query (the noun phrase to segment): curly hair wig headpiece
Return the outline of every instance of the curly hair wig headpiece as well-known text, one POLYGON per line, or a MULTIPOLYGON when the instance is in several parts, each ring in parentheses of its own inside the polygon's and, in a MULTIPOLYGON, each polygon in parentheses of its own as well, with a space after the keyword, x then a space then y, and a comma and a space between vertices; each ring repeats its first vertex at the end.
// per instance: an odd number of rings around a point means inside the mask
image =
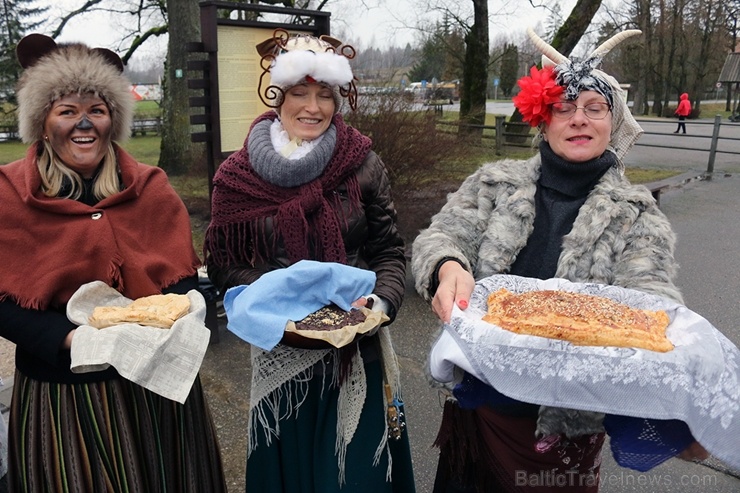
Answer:
POLYGON ((259 79, 258 94, 265 105, 272 108, 280 108, 284 99, 285 91, 296 85, 303 83, 319 83, 331 88, 334 94, 336 112, 340 111, 342 98, 346 98, 350 107, 354 110, 357 104, 357 91, 354 76, 348 61, 356 56, 355 49, 330 36, 322 35, 318 37, 303 34, 291 36, 285 29, 276 29, 271 37, 257 45, 257 50, 261 57, 261 67, 263 71, 259 79), (269 74, 269 84, 266 80, 269 74))

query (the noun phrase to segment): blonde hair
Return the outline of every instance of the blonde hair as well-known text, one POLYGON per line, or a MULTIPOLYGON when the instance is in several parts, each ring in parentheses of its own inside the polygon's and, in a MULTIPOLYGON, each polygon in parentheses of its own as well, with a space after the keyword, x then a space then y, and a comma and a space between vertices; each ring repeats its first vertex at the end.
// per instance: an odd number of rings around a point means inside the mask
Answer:
MULTIPOLYGON (((41 187, 44 194, 49 197, 58 197, 66 183, 71 183, 71 190, 62 197, 76 200, 80 198, 84 189, 81 177, 61 161, 52 148, 51 144, 44 139, 40 154, 36 160, 42 183, 41 187)), ((93 194, 96 199, 101 200, 120 191, 120 182, 118 176, 118 169, 114 146, 109 142, 107 151, 104 156, 93 186, 93 194)))

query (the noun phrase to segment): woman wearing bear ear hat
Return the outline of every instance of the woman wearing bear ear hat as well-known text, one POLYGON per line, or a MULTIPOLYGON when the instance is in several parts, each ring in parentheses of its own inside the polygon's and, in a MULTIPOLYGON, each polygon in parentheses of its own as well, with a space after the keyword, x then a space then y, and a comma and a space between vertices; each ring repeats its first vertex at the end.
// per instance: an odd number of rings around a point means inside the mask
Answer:
MULTIPOLYGON (((354 79, 348 60, 355 52, 331 37, 291 36, 279 29, 257 48, 262 58, 261 98, 271 109, 254 120, 243 147, 222 163, 214 178, 212 217, 205 239, 207 273, 217 287, 227 294, 224 301, 230 329, 241 326, 228 301, 231 290, 286 276, 298 264, 341 268, 350 298, 345 302, 385 313, 391 321, 399 309, 404 293, 406 259, 403 241, 397 229, 388 176, 381 160, 371 149, 371 140, 345 123, 339 111, 345 98, 353 109, 357 103, 354 79), (375 277, 375 284, 360 287, 359 278, 375 277)), ((253 344, 249 440, 246 479, 246 491, 325 493, 345 491, 355 493, 414 492, 408 434, 403 430, 389 438, 387 422, 388 403, 383 380, 394 402, 399 397, 398 368, 387 325, 340 348, 317 344, 284 331, 285 324, 276 324, 275 337, 269 344, 250 338, 249 328, 259 324, 246 322, 242 338, 253 344)), ((319 288, 307 289, 303 278, 300 286, 286 284, 291 303, 296 304, 304 291, 317 292, 319 288)))
POLYGON ((122 377, 113 369, 75 374, 70 369, 70 347, 77 327, 65 314, 66 303, 81 285, 100 280, 130 299, 167 292, 183 294, 196 287, 199 260, 193 249, 188 212, 160 169, 137 162, 116 143, 129 137, 134 102, 119 58, 113 51, 77 44, 57 44, 48 36, 33 34, 21 39, 16 50, 24 70, 17 88, 19 133, 30 146, 25 158, 0 167, 0 247, 0 334, 16 344, 16 369, 9 427, 9 490, 15 492, 83 491, 88 492, 226 492, 215 431, 198 378, 184 404, 161 397, 122 377))
MULTIPOLYGON (((538 154, 527 160, 505 160, 484 164, 456 190, 430 224, 414 241, 411 265, 417 289, 441 320, 449 323, 453 306, 466 310, 477 280, 501 274, 541 280, 554 278, 613 285, 659 295, 680 302, 682 297, 674 282, 678 267, 674 257, 675 234, 646 187, 631 185, 625 176, 622 159, 643 131, 630 113, 617 81, 595 68, 616 43, 640 31, 621 33, 602 45, 585 61, 570 61, 529 30, 530 37, 550 62, 541 69, 535 68, 519 81, 520 93, 513 99, 524 120, 537 129, 538 154)), ((557 491, 592 493, 598 491, 601 448, 604 442, 604 414, 538 405, 510 398, 467 371, 450 390, 437 440, 440 453, 434 492, 482 492, 557 491)), ((707 456, 687 432, 679 441, 690 456, 707 456)), ((525 366, 535 374, 540 367, 536 361, 527 361, 525 366)))

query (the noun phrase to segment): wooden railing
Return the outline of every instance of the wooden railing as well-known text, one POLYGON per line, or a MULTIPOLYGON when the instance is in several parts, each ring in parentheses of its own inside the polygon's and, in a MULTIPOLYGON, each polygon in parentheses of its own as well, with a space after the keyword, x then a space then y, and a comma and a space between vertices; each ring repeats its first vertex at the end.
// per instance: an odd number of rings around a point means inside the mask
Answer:
MULTIPOLYGON (((152 134, 161 135, 161 117, 156 117, 138 118, 133 120, 132 125, 132 136, 152 134)), ((0 142, 11 141, 15 141, 20 139, 17 124, 0 124, 0 142)))

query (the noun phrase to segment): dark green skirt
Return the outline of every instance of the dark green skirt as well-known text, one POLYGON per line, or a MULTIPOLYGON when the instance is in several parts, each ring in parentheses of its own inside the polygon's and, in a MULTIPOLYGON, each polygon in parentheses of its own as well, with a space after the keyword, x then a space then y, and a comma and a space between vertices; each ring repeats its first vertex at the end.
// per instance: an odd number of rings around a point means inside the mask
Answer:
POLYGON ((70 492, 80 493, 123 492, 146 493, 217 493, 226 491, 216 434, 200 383, 197 378, 185 405, 166 399, 122 378, 89 384, 57 384, 32 380, 16 370, 9 426, 9 490, 15 493, 70 492))
MULTIPOLYGON (((386 411, 380 362, 376 360, 366 364, 367 396, 357 430, 347 449, 345 473, 345 484, 340 486, 337 458, 335 453, 338 389, 330 387, 330 376, 317 375, 310 381, 308 394, 298 410, 293 412, 290 417, 279 420, 280 436, 267 445, 263 427, 251 431, 257 434, 258 443, 247 461, 246 492, 252 493, 414 493, 415 489, 408 436, 405 431, 400 440, 388 440, 392 459, 392 481, 387 481, 388 454, 384 453, 378 465, 373 467, 373 457, 383 435, 386 431, 385 419, 386 411)), ((287 409, 281 406, 281 416, 287 414, 287 409)))

